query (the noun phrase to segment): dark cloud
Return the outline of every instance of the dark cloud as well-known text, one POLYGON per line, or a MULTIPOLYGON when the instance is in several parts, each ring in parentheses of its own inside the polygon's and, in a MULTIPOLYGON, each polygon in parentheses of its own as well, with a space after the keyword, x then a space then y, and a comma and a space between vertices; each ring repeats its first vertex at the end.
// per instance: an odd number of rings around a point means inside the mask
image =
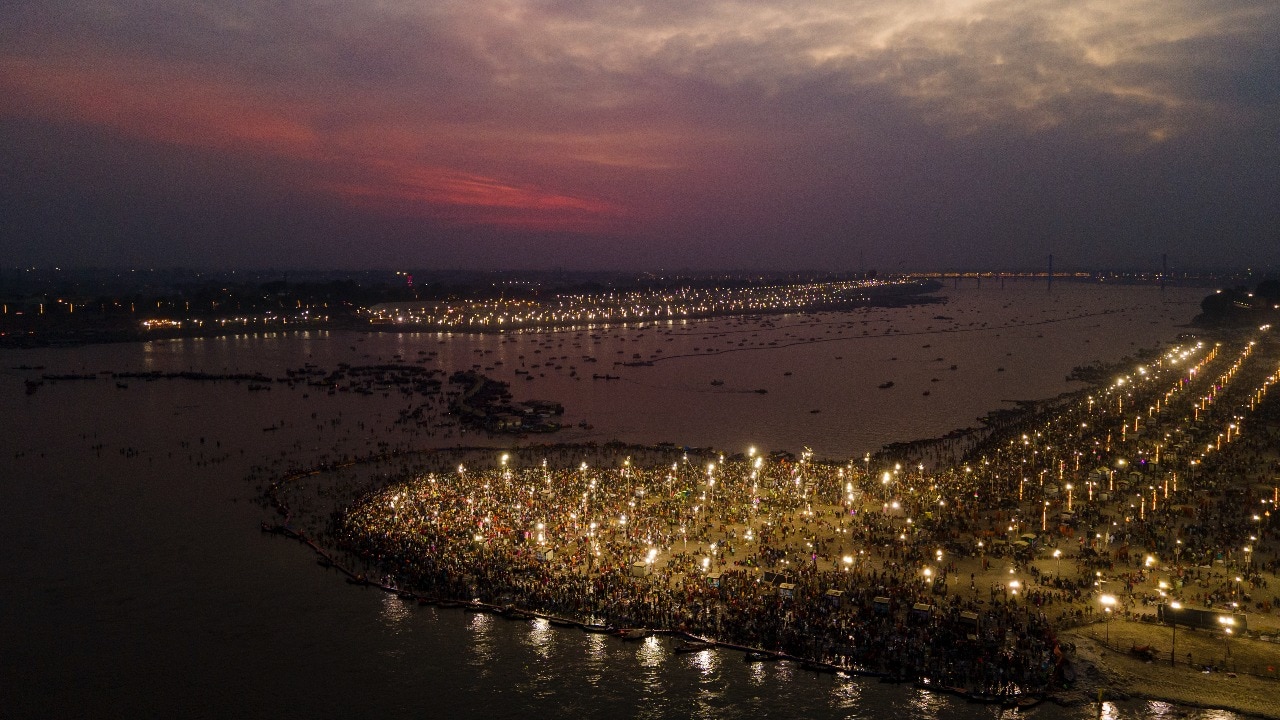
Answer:
POLYGON ((1038 265, 1052 251, 1065 265, 1152 264, 1166 251, 1181 264, 1279 263, 1276 166, 1280 158, 1280 7, 1271 2, 999 0, 938 3, 841 0, 617 3, 588 0, 473 2, 290 0, 282 2, 57 0, 13 4, 0 37, 0 120, 6 125, 1 226, 5 255, 20 262, 172 259, 185 264, 400 264, 852 267, 1038 265))

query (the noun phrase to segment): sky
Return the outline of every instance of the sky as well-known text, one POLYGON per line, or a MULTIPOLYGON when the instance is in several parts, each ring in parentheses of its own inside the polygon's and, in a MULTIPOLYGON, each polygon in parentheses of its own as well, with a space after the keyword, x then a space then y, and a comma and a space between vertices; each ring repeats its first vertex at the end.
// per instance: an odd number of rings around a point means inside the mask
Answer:
POLYGON ((1172 269, 1280 266, 1280 4, 1273 0, 456 0, 8 0, 0 28, 0 263, 11 265, 358 268, 900 270, 1043 267, 1051 253, 1058 268, 1159 268, 1165 254, 1172 269))

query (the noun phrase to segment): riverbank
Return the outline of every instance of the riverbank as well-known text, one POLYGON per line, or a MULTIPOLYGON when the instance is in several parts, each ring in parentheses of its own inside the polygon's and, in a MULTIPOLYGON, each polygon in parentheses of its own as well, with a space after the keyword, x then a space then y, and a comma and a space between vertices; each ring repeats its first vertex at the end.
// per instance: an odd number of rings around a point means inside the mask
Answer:
MULTIPOLYGON (((1167 626, 1150 627, 1128 622, 1115 622, 1110 629, 1112 643, 1107 646, 1099 625, 1064 632, 1061 638, 1075 643, 1077 672, 1082 679, 1073 693, 1060 696, 1063 701, 1073 704, 1094 703, 1101 697, 1104 702, 1161 701, 1191 707, 1227 710, 1261 718, 1280 719, 1280 683, 1275 679, 1221 670, 1206 670, 1203 664, 1188 665, 1183 654, 1176 665, 1171 665, 1168 658, 1170 630, 1167 626), (1129 653, 1127 648, 1148 643, 1156 633, 1162 637, 1160 656, 1146 661, 1129 653)), ((1184 629, 1179 633, 1178 646, 1180 650, 1189 646, 1193 656, 1222 663, 1223 642, 1220 638, 1195 636, 1184 629)), ((1266 660, 1273 664, 1280 658, 1280 652, 1273 643, 1246 639, 1232 640, 1232 654, 1266 660)))
MULTIPOLYGON (((572 446, 510 449, 495 463, 400 471, 393 481, 366 488, 315 536, 398 589, 440 598, 512 605, 522 610, 607 624, 681 631, 808 659, 813 663, 949 688, 975 698, 1001 698, 1067 689, 1064 701, 1081 698, 1071 645, 1060 643, 1056 633, 1104 617, 1147 617, 1169 592, 1191 606, 1223 613, 1248 613, 1254 633, 1273 624, 1277 558, 1269 543, 1272 522, 1238 516, 1259 497, 1277 460, 1269 438, 1280 428, 1280 405, 1269 395, 1280 348, 1266 335, 1172 348, 1111 387, 1007 418, 961 467, 915 468, 868 457, 837 463, 755 453, 687 455, 669 446, 657 463, 626 452, 580 460, 572 446), (1167 465, 1203 442, 1192 479, 1167 465), (1116 457, 1141 469, 1113 477, 1116 457), (1167 440, 1174 431, 1190 435, 1182 445, 1167 440)), ((1211 663, 1241 675, 1278 664, 1273 644, 1259 642, 1258 658, 1211 663)), ((1159 698, 1169 684, 1155 676, 1140 687, 1146 696, 1159 698)), ((1135 674, 1112 675, 1110 689, 1137 683, 1135 674)), ((1104 677, 1111 666, 1085 657, 1081 663, 1104 677)), ((1150 621, 1132 624, 1149 633, 1162 629, 1150 621)), ((1217 706, 1221 698, 1209 692, 1200 701, 1217 706)))

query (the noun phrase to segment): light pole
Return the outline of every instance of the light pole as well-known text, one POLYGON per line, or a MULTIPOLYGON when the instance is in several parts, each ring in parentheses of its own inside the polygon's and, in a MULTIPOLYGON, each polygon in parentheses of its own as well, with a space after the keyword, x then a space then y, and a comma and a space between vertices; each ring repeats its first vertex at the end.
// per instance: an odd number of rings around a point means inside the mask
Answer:
POLYGON ((1103 595, 1099 598, 1104 610, 1106 630, 1106 643, 1109 647, 1109 625, 1112 608, 1115 605, 1116 601, 1115 597, 1111 595, 1103 595))
POLYGON ((1168 604, 1169 611, 1169 617, 1172 629, 1171 666, 1176 666, 1176 631, 1177 619, 1176 615, 1173 611, 1180 610, 1182 607, 1178 601, 1173 601, 1168 604))
POLYGON ((1230 659, 1230 647, 1229 640, 1232 633, 1235 622, 1234 618, 1229 616, 1219 616, 1218 621, 1223 626, 1225 650, 1226 657, 1230 659))

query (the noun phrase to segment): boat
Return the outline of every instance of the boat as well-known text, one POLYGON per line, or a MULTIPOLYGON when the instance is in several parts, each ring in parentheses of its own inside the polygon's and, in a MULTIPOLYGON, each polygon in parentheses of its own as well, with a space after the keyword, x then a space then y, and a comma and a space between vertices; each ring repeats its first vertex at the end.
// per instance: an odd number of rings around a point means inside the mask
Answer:
POLYGON ((1015 706, 1020 710, 1026 710, 1035 707, 1045 700, 1045 695, 1041 694, 1034 694, 1030 695, 1021 695, 1016 699, 1015 706))
POLYGON ((715 648, 715 644, 711 642, 686 640, 679 643, 673 651, 677 654, 684 654, 698 652, 705 650, 710 650, 715 648))

